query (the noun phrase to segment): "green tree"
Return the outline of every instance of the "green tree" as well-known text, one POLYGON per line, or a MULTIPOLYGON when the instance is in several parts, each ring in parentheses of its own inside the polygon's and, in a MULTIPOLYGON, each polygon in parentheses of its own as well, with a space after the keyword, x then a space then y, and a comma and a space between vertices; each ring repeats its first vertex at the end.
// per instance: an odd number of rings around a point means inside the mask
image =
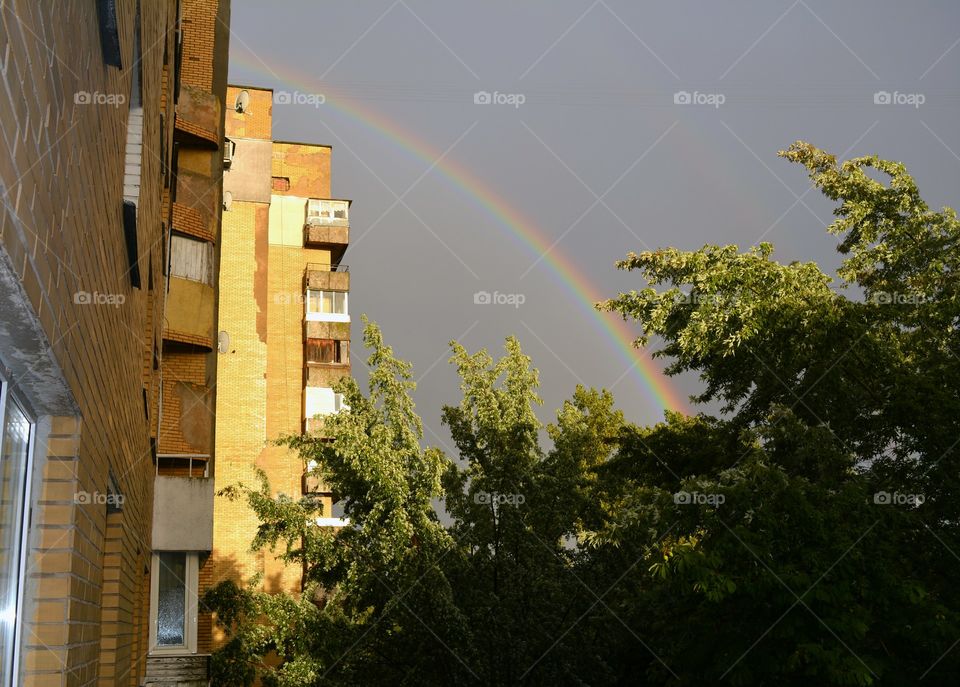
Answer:
POLYGON ((618 296, 601 306, 641 323, 640 345, 658 336, 671 373, 697 371, 706 386, 698 401, 721 401, 726 419, 669 417, 666 425, 640 432, 607 467, 607 491, 621 495, 605 526, 593 536, 600 558, 606 545, 649 539, 650 522, 677 524, 659 543, 662 552, 650 567, 653 577, 635 590, 643 600, 636 606, 661 642, 653 648, 663 661, 648 664, 657 681, 686 684, 722 678, 738 684, 913 684, 923 677, 928 684, 942 684, 960 671, 958 657, 948 651, 958 636, 958 594, 950 578, 957 565, 957 456, 953 449, 960 435, 957 268, 959 227, 953 210, 930 211, 901 164, 867 157, 841 162, 806 143, 797 143, 780 155, 806 167, 814 184, 839 205, 830 231, 842 238, 838 248, 845 256, 836 284, 813 263, 778 264, 768 243, 742 253, 734 246, 707 246, 697 251, 662 250, 629 255, 618 267, 641 272, 649 287, 618 296), (722 497, 723 503, 682 504, 669 497, 669 491, 722 497), (868 170, 887 176, 888 184, 875 180, 868 170))

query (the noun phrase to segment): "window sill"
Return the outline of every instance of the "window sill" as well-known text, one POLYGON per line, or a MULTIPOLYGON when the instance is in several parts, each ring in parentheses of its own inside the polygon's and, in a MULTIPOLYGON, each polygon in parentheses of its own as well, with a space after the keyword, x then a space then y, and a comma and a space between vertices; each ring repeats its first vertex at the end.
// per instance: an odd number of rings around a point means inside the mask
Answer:
POLYGON ((307 313, 305 317, 306 321, 323 322, 331 322, 350 323, 350 317, 346 314, 324 313, 307 313))

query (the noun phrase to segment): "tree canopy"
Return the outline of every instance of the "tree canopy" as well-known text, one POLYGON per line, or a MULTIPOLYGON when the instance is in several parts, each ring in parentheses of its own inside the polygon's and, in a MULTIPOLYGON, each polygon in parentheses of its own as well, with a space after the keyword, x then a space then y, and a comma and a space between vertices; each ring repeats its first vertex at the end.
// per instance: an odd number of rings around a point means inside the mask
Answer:
POLYGON ((670 374, 696 372, 704 384, 698 403, 719 402, 719 415, 666 413, 665 421, 647 428, 630 423, 607 391, 578 387, 547 427, 538 421, 538 374, 513 337, 499 359, 450 344, 462 398, 442 411, 457 455, 424 446, 410 365, 396 358, 375 324, 364 321, 370 383, 365 391, 351 378, 338 384, 350 409, 325 418, 322 435, 292 436, 284 440, 343 502, 347 528, 317 527, 322 508, 314 497, 273 496, 268 482, 230 487, 221 496, 245 499, 262 520, 253 548, 269 548, 304 571, 302 593, 292 596, 259 592, 258 580, 222 583, 204 597, 228 641, 214 657, 215 684, 318 685, 396 684, 591 685, 854 685, 955 684, 960 671, 960 593, 954 581, 959 568, 960 319, 960 227, 953 209, 930 210, 903 165, 870 156, 843 161, 800 141, 780 155, 805 167, 813 184, 838 205, 830 227, 845 258, 835 278, 813 263, 779 264, 769 243, 746 249, 709 245, 695 251, 667 249, 628 255, 617 267, 638 272, 643 287, 597 305, 640 324, 639 346, 657 346, 670 374))

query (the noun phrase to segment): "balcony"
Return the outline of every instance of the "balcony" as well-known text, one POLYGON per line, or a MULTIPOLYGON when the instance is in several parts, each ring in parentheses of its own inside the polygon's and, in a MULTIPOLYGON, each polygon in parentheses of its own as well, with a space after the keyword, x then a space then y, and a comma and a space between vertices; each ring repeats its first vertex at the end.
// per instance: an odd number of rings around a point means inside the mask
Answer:
POLYGON ((335 263, 307 263, 304 276, 305 288, 336 291, 349 291, 350 287, 349 266, 335 263))
POLYGON ((309 387, 331 387, 344 378, 350 376, 351 370, 349 363, 345 364, 331 363, 316 363, 307 361, 305 364, 305 385, 309 387))
POLYGON ((213 519, 214 487, 213 478, 186 477, 157 475, 154 484, 152 546, 153 550, 187 551, 213 551, 213 519))
POLYGON ((214 310, 216 295, 212 286, 204 282, 175 276, 170 276, 165 315, 164 338, 200 346, 212 351, 213 344, 214 310))
POLYGON ((309 199, 307 203, 306 216, 304 228, 304 247, 330 250, 331 254, 332 263, 339 263, 345 252, 349 242, 349 209, 351 201, 347 200, 325 199, 309 199))
POLYGON ((304 390, 304 431, 308 433, 322 433, 325 417, 348 409, 342 394, 334 392, 332 388, 327 387, 307 386, 304 390))
POLYGON ((146 672, 142 684, 146 687, 207 687, 210 683, 210 654, 195 654, 187 656, 148 656, 146 660, 146 672))
POLYGON ((221 116, 220 102, 216 95, 199 88, 182 84, 176 108, 175 125, 175 133, 177 140, 188 145, 215 150, 220 146, 221 136, 220 126, 221 116))

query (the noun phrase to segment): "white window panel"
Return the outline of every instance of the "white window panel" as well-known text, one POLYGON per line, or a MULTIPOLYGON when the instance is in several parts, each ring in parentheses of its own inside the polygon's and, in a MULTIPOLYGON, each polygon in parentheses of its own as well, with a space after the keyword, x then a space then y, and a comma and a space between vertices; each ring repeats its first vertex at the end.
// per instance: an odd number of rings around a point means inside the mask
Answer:
POLYGON ((316 224, 341 224, 348 222, 348 214, 349 202, 341 200, 313 199, 309 199, 307 209, 307 221, 316 224))
POLYGON ((317 415, 325 415, 338 413, 349 408, 343 400, 343 394, 335 393, 332 388, 326 387, 315 387, 309 386, 305 388, 304 405, 304 414, 305 418, 310 419, 317 415))
POLYGON ((306 294, 306 320, 311 321, 344 322, 349 322, 348 303, 348 293, 343 291, 328 291, 309 289, 306 294))
POLYGON ((171 275, 189 280, 212 284, 213 278, 213 245, 207 242, 176 234, 171 237, 171 275))

